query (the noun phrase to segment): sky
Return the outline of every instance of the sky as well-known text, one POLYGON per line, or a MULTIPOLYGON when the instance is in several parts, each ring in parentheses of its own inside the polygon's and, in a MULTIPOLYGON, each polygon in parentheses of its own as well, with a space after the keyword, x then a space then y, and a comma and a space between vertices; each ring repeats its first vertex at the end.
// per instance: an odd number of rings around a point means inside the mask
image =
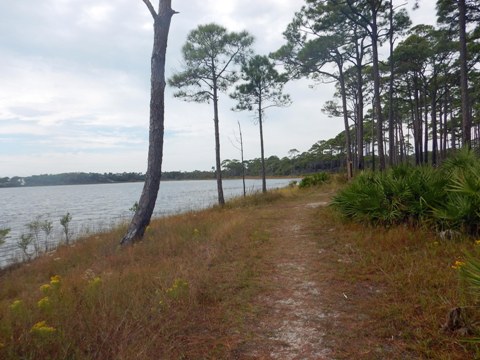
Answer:
MULTIPOLYGON (((147 160, 150 84, 150 61, 153 32, 151 15, 142 0, 19 0, 0 2, 0 177, 71 172, 145 172, 147 160)), ((255 38, 254 51, 262 55, 275 51, 284 43, 282 33, 305 0, 172 0, 172 8, 180 13, 172 18, 167 51, 166 77, 182 69, 181 49, 189 32, 199 25, 214 22, 232 31, 248 30, 255 38)), ((264 127, 265 155, 288 156, 289 150, 307 151, 317 141, 332 138, 342 131, 343 121, 338 118, 330 118, 320 111, 324 103, 334 98, 333 84, 314 84, 306 79, 288 83, 283 91, 292 97, 292 106, 267 109, 264 127)), ((211 104, 188 103, 173 97, 174 89, 166 88, 165 133, 163 171, 210 170, 215 163, 213 113, 211 104)), ((233 102, 225 93, 220 98, 221 159, 240 159, 237 122, 241 123, 245 159, 260 158, 260 141, 258 127, 251 112, 232 112, 233 102)), ((412 12, 411 5, 406 6, 415 23, 435 23, 435 0, 420 0, 420 10, 412 12)), ((152 0, 156 9, 159 0, 152 0)))

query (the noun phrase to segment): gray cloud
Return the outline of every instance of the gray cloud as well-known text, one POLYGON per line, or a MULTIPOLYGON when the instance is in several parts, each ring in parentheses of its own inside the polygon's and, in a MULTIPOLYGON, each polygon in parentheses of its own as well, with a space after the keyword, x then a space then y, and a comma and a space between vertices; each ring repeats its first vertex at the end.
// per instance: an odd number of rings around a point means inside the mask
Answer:
MULTIPOLYGON (((45 172, 86 171, 144 171, 147 147, 150 61, 152 38, 152 19, 142 0, 21 0, 0 3, 0 133, 1 139, 0 176, 23 175, 45 172)), ((173 0, 173 8, 179 12, 172 20, 167 57, 167 76, 180 67, 182 46, 189 31, 200 24, 216 22, 232 30, 248 30, 256 37, 255 50, 263 55, 275 50, 283 43, 282 33, 288 23, 303 4, 304 0, 173 0)), ((333 97, 332 85, 320 85, 313 89, 308 88, 309 80, 289 83, 286 88, 295 101, 290 108, 268 111, 265 129, 267 155, 285 156, 292 147, 304 152, 316 141, 334 136, 343 129, 341 119, 329 119, 320 112, 323 103, 333 97)), ((212 107, 206 104, 185 103, 173 97, 172 89, 167 89, 164 170, 210 169, 214 162, 212 107)), ((259 157, 258 127, 254 125, 250 113, 229 111, 233 105, 227 95, 220 95, 222 158, 239 158, 238 150, 229 141, 241 120, 247 158, 259 157)), ((432 20, 432 4, 427 1, 415 16, 422 21, 432 20)))

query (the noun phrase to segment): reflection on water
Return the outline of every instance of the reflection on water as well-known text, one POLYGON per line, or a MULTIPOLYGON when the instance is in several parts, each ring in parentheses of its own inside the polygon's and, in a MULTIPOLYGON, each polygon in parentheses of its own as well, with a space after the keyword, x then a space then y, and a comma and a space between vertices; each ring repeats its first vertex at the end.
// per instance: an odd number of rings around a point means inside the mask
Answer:
MULTIPOLYGON (((53 232, 51 238, 58 242, 62 236, 62 229, 59 219, 68 212, 72 215, 71 228, 74 235, 104 231, 130 218, 132 214, 130 209, 139 198, 144 183, 123 183, 116 184, 83 185, 15 188, 0 189, 0 228, 10 228, 11 232, 5 244, 0 247, 0 266, 5 265, 5 261, 19 251, 16 244, 22 233, 28 232, 25 225, 40 216, 42 220, 47 220, 53 222, 53 232)), ((217 202, 216 180, 193 180, 191 181, 167 181, 161 183, 159 194, 154 212, 155 217, 210 207, 217 202)), ((223 180, 225 198, 228 199, 243 194, 242 180, 223 180)), ((291 179, 267 179, 267 187, 271 189, 287 186, 291 179)), ((246 179, 247 192, 252 193, 261 190, 261 180, 246 179)))

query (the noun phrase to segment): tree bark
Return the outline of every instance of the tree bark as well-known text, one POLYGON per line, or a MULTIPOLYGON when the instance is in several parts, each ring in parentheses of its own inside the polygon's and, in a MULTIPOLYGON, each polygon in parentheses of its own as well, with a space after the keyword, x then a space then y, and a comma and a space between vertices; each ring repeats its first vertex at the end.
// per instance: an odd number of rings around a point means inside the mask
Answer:
POLYGON ((225 203, 223 190, 222 179, 221 165, 220 148, 219 124, 218 107, 218 92, 217 87, 216 80, 214 80, 213 89, 213 94, 214 116, 215 140, 216 169, 217 190, 218 194, 218 199, 219 205, 223 206, 225 203))
POLYGON ((429 159, 428 154, 428 148, 429 132, 428 123, 429 111, 428 107, 427 90, 427 85, 425 85, 424 92, 424 120, 425 124, 424 129, 425 129, 424 134, 424 164, 428 164, 429 159))
POLYGON ((383 139, 383 127, 384 119, 382 111, 381 101, 380 94, 380 74, 379 69, 378 46, 378 40, 377 17, 373 10, 372 12, 372 25, 371 23, 372 31, 371 35, 372 41, 372 63, 373 67, 374 87, 374 93, 375 103, 377 122, 377 142, 379 162, 379 167, 380 171, 385 170, 385 157, 383 139))
POLYGON ((442 160, 446 158, 447 152, 448 127, 448 102, 450 98, 449 93, 447 86, 445 86, 445 91, 443 107, 443 135, 442 141, 443 145, 442 160))
POLYGON ((347 100, 346 97, 345 80, 344 75, 341 63, 338 63, 339 73, 339 80, 341 92, 342 102, 342 107, 344 120, 345 134, 346 155, 347 157, 346 161, 347 171, 347 176, 349 180, 353 177, 351 163, 352 159, 351 142, 349 129, 348 118, 347 100))
POLYGON ((463 146, 471 149, 471 131, 472 121, 470 111, 468 87, 467 51, 466 26, 466 7, 465 0, 458 0, 459 12, 459 27, 460 49, 460 75, 461 87, 462 109, 462 138, 463 146))
POLYGON ((436 74, 434 74, 432 87, 431 102, 431 113, 432 135, 432 165, 437 166, 438 143, 437 114, 437 87, 436 74))
POLYGON ((391 167, 395 164, 396 160, 396 150, 395 152, 396 147, 394 139, 394 118, 393 103, 394 81, 394 73, 393 50, 394 40, 393 33, 394 35, 393 22, 393 0, 390 0, 389 8, 389 22, 390 26, 389 33, 389 54, 390 58, 389 63, 390 70, 389 85, 389 142, 389 166, 391 167))
POLYGON ((171 19, 176 12, 171 9, 171 0, 160 0, 158 14, 154 10, 149 0, 143 0, 147 6, 154 20, 154 37, 152 54, 151 59, 151 89, 149 143, 147 171, 144 185, 137 209, 134 215, 126 233, 121 241, 121 245, 128 245, 140 240, 143 236, 152 216, 156 201, 160 184, 163 153, 164 123, 164 116, 165 68, 167 43, 171 19))
MULTIPOLYGON (((358 164, 358 168, 360 171, 364 170, 364 135, 363 112, 364 105, 363 86, 363 76, 362 72, 363 66, 362 67, 363 49, 362 50, 357 43, 356 50, 356 65, 355 63, 357 74, 357 127, 357 142, 358 164)), ((361 40, 360 47, 364 47, 363 46, 363 42, 361 40)))
POLYGON ((259 96, 258 113, 259 123, 260 135, 261 153, 262 175, 262 192, 265 193, 267 192, 266 181, 266 170, 265 161, 264 150, 263 129, 262 108, 262 106, 261 95, 259 96))
POLYGON ((246 197, 246 192, 245 175, 246 177, 245 170, 244 154, 243 145, 243 138, 240 123, 241 122, 237 121, 239 129, 240 147, 241 153, 242 173, 243 192, 243 196, 246 197))

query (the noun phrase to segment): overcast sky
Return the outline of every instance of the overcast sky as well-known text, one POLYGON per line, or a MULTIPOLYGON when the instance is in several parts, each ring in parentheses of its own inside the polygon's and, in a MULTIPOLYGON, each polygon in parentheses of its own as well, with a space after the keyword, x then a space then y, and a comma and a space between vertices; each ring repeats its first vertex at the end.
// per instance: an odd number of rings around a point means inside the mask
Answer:
MULTIPOLYGON (((17 0, 0 2, 0 176, 24 176, 36 174, 84 171, 89 172, 145 172, 148 140, 150 58, 153 32, 152 18, 142 0, 17 0)), ((233 31, 247 30, 257 38, 254 47, 257 53, 266 54, 279 48, 284 42, 282 32, 305 0, 173 0, 172 7, 179 12, 172 20, 167 55, 167 77, 181 68, 181 48, 189 31, 201 24, 215 22, 233 31)), ((288 83, 285 89, 294 102, 289 108, 267 110, 264 132, 266 155, 287 156, 289 150, 295 148, 302 152, 321 139, 329 139, 342 131, 342 120, 329 118, 321 112, 322 104, 333 97, 333 85, 318 85, 311 89, 310 82, 304 80, 288 83)), ((212 106, 208 104, 187 103, 174 98, 172 89, 167 89, 163 170, 209 170, 214 164, 214 135, 212 106)), ((244 137, 245 159, 260 157, 258 128, 249 112, 230 112, 233 104, 226 94, 220 96, 220 126, 222 159, 240 159, 235 138, 240 120, 244 137)), ((435 0, 421 0, 421 9, 412 14, 415 23, 435 23, 435 0)), ((158 7, 158 0, 153 0, 154 6, 158 7)))

